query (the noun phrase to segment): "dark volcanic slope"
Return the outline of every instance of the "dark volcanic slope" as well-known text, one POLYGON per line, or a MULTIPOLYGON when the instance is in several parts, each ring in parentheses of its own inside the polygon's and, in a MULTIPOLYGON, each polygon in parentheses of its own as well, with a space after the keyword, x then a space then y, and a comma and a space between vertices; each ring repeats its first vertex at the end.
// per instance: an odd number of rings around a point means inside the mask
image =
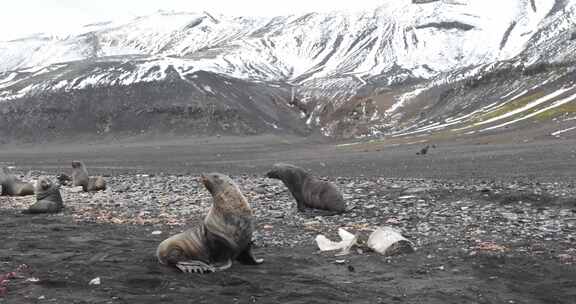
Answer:
MULTIPOLYGON (((126 136, 141 134, 190 134, 213 135, 222 134, 239 135, 269 133, 307 134, 308 129, 301 121, 300 110, 290 106, 290 89, 286 86, 249 82, 207 72, 196 72, 182 79, 175 71, 172 76, 160 81, 138 83, 127 85, 114 85, 107 87, 90 87, 80 90, 72 90, 48 91, 42 94, 11 101, 3 101, 0 108, 0 142, 14 141, 25 142, 43 142, 56 139, 87 136, 87 138, 126 136)), ((101 69, 105 68, 95 63, 85 66, 85 62, 70 67, 69 73, 76 73, 88 69, 101 69)))

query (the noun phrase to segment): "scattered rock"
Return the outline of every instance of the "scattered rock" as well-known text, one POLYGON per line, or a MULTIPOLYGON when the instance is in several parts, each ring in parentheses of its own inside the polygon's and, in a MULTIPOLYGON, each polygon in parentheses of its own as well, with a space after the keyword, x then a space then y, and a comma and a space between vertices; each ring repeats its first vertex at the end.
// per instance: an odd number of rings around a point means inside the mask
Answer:
POLYGON ((82 186, 76 186, 78 187, 73 187, 65 188, 65 190, 66 192, 77 193, 83 192, 83 190, 82 186))
MULTIPOLYGON (((377 177, 322 177, 335 183, 342 192, 348 207, 348 212, 337 216, 313 216, 296 211, 295 200, 283 185, 260 176, 234 176, 255 211, 256 225, 255 243, 259 246, 269 246, 293 247, 306 245, 319 234, 327 235, 341 227, 349 231, 358 232, 361 238, 363 231, 372 231, 382 225, 392 226, 406 233, 409 239, 420 240, 425 244, 447 241, 457 245, 468 254, 484 254, 488 252, 501 252, 485 244, 481 245, 469 240, 488 240, 505 248, 507 254, 518 245, 526 252, 546 253, 550 243, 559 244, 560 248, 553 256, 568 262, 568 256, 557 257, 561 254, 576 255, 566 251, 573 246, 576 232, 574 201, 576 190, 571 181, 552 183, 484 180, 459 182, 424 179, 408 179, 377 177), (542 241, 542 246, 533 247, 534 240, 542 241)), ((136 225, 149 225, 160 231, 173 231, 202 219, 211 205, 211 196, 198 182, 198 175, 111 175, 107 180, 112 191, 94 193, 74 192, 72 188, 63 187, 62 195, 67 207, 62 215, 72 217, 76 222, 136 225)), ((0 197, 0 203, 3 209, 24 209, 34 202, 34 196, 13 198, 0 197)), ((34 171, 31 180, 47 173, 34 171)), ((355 253, 364 248, 356 246, 355 253)))
POLYGON ((259 194, 267 194, 268 192, 268 188, 266 186, 262 185, 260 185, 256 186, 253 190, 255 192, 259 194))
POLYGON ((97 277, 93 279, 89 282, 89 285, 99 285, 101 284, 101 280, 100 277, 97 277))
POLYGON ((428 191, 429 189, 430 188, 420 187, 416 187, 414 188, 410 188, 405 190, 404 193, 407 194, 414 194, 428 191))

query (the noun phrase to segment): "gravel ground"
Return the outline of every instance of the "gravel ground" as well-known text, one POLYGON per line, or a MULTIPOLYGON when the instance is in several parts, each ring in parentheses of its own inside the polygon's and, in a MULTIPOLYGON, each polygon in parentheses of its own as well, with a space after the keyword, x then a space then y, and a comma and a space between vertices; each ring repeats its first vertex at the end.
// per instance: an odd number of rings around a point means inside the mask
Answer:
MULTIPOLYGON (((298 213, 295 207, 295 201, 285 186, 278 180, 246 175, 233 177, 250 202, 255 214, 257 230, 255 237, 256 245, 263 247, 299 247, 314 244, 314 237, 319 233, 335 236, 338 228, 342 227, 353 232, 367 233, 380 226, 391 226, 400 230, 420 247, 444 240, 456 244, 465 252, 472 254, 486 242, 500 246, 502 251, 508 251, 510 247, 532 254, 544 253, 549 246, 559 249, 556 253, 557 259, 576 260, 576 189, 572 183, 500 183, 492 181, 476 181, 472 183, 419 179, 391 179, 371 177, 341 178, 322 178, 334 182, 343 193, 349 210, 342 216, 315 216, 314 212, 298 213)), ((108 190, 95 193, 85 193, 69 187, 62 187, 63 198, 66 203, 67 209, 64 215, 71 215, 76 223, 99 223, 141 225, 159 230, 175 231, 202 220, 211 205, 211 197, 195 176, 156 175, 139 174, 108 177, 108 190)), ((34 197, 12 198, 2 198, 2 209, 23 209, 34 202, 34 197)))
MULTIPOLYGON (((163 239, 197 223, 204 217, 211 204, 211 197, 199 182, 197 174, 182 174, 177 170, 152 170, 158 163, 138 174, 113 169, 107 177, 108 190, 95 193, 82 193, 68 187, 61 187, 67 210, 57 215, 24 215, 19 212, 35 201, 33 197, 0 197, 0 244, 0 303, 185 303, 193 300, 198 303, 476 303, 576 303, 576 190, 574 179, 496 178, 438 178, 381 177, 374 171, 364 176, 362 169, 351 171, 342 166, 341 174, 320 176, 335 183, 344 195, 349 210, 343 215, 319 216, 313 212, 299 213, 290 194, 280 181, 262 177, 266 163, 226 170, 232 163, 228 162, 217 170, 231 175, 243 191, 255 212, 256 230, 254 236, 257 256, 265 258, 265 264, 258 266, 234 265, 229 271, 208 275, 185 275, 159 265, 153 257, 156 246, 163 239), (319 233, 336 240, 338 228, 342 227, 358 235, 364 242, 371 230, 381 226, 390 226, 398 229, 417 246, 415 253, 391 257, 384 257, 369 251, 362 243, 346 256, 318 252, 314 239, 319 233), (13 271, 14 278, 2 281, 2 275, 13 271), (88 284, 95 277, 101 278, 101 285, 88 284)), ((31 179, 60 172, 49 166, 39 166, 32 171, 31 179)), ((24 175, 29 168, 18 167, 15 172, 24 175)), ((456 158, 454 166, 468 159, 456 158)))

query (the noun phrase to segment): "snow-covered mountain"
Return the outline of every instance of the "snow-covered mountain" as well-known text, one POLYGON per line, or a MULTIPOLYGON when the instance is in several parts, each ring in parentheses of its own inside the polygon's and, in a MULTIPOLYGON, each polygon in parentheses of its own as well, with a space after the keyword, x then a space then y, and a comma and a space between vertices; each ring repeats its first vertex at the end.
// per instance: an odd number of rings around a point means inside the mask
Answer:
MULTIPOLYGON (((359 13, 310 14, 272 17, 232 17, 207 13, 185 13, 163 12, 138 18, 127 23, 104 22, 85 26, 82 32, 59 38, 41 34, 13 41, 0 42, 0 115, 27 104, 41 105, 58 94, 82 96, 88 91, 121 91, 121 87, 134 88, 143 84, 173 82, 195 92, 177 103, 198 105, 200 99, 213 98, 218 107, 237 108, 254 97, 254 104, 285 104, 295 113, 288 115, 307 122, 310 128, 320 127, 327 135, 359 136, 398 132, 424 126, 430 118, 410 116, 407 106, 427 91, 493 75, 499 71, 522 71, 540 66, 563 67, 550 75, 542 78, 549 84, 572 72, 576 41, 576 0, 387 0, 379 7, 359 13), (240 100, 228 91, 241 90, 246 86, 259 86, 271 94, 264 96, 245 96, 240 100), (241 86, 233 88, 225 82, 241 86)), ((264 118, 267 125, 282 129, 277 117, 285 116, 285 108, 264 118)), ((175 97, 172 92, 157 91, 158 104, 171 105, 175 97)), ((483 99, 459 103, 464 110, 473 111, 488 102, 483 99)), ((110 95, 112 111, 114 102, 122 104, 122 97, 110 95)), ((451 109, 435 111, 452 117, 451 109)), ((541 73, 518 78, 540 78, 541 73)), ((285 124, 286 129, 292 130, 293 121, 285 124)), ((497 82, 488 90, 499 91, 497 82)), ((85 96, 95 104, 99 100, 85 96)), ((110 123, 109 131, 119 123, 110 123)))

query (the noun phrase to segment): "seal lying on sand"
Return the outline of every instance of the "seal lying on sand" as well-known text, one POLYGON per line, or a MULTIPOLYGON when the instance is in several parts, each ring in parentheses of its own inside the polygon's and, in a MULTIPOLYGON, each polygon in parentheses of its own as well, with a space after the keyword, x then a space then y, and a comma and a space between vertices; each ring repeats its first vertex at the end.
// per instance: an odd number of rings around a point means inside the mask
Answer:
POLYGON ((23 182, 19 180, 14 176, 10 174, 6 173, 5 168, 0 168, 0 175, 1 195, 12 196, 25 196, 34 194, 34 187, 31 183, 23 182))
POLYGON ((252 211, 246 199, 238 187, 228 176, 217 173, 202 175, 202 182, 213 197, 213 204, 201 225, 171 237, 161 242, 157 249, 156 256, 160 263, 174 266, 184 272, 212 272, 229 268, 232 264, 232 260, 236 260, 244 264, 255 265, 262 263, 264 259, 256 259, 253 255, 251 249, 251 243, 253 228, 253 220, 252 211))
POLYGON ((341 213, 345 211, 346 206, 341 193, 337 189, 334 184, 326 181, 319 180, 301 168, 290 164, 283 163, 279 163, 274 165, 272 170, 266 174, 267 177, 281 180, 288 188, 297 202, 297 207, 299 211, 305 211, 305 207, 318 209, 332 211, 332 214, 341 213))
POLYGON ((60 192, 59 187, 46 177, 40 177, 37 183, 36 190, 36 196, 37 202, 30 206, 28 210, 23 211, 23 213, 56 213, 61 211, 64 207, 62 198, 60 192))
POLYGON ((106 183, 103 177, 99 176, 95 177, 89 177, 87 170, 83 162, 79 161, 73 161, 72 164, 73 171, 72 174, 72 185, 76 187, 77 186, 82 186, 83 191, 90 191, 88 192, 104 190, 106 189, 106 183))

